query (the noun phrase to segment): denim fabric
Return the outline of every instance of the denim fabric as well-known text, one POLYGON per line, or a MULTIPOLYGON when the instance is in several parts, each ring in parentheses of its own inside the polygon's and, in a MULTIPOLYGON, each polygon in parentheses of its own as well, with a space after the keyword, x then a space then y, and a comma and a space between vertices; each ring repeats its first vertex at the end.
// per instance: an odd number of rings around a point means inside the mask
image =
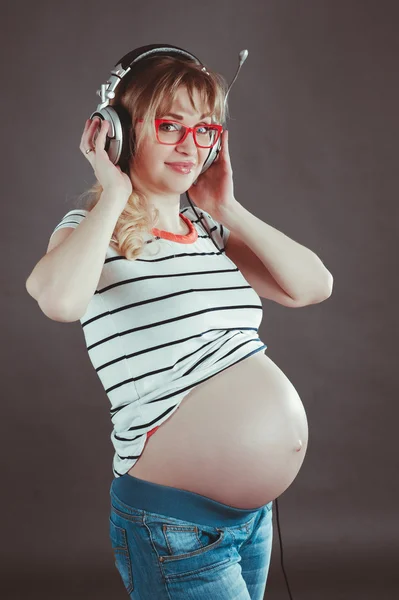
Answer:
POLYGON ((116 565, 130 600, 263 600, 271 557, 273 532, 272 517, 272 502, 255 509, 241 509, 229 506, 204 496, 177 488, 155 484, 126 474, 113 480, 110 488, 111 510, 109 521, 109 531, 116 565))

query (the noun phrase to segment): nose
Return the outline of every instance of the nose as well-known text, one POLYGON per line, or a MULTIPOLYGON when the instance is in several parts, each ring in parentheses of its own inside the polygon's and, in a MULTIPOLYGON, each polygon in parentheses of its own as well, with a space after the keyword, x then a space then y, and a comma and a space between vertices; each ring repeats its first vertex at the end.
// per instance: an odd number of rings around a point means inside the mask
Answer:
POLYGON ((177 148, 184 150, 187 152, 191 152, 192 153, 197 151, 197 147, 194 140, 194 132, 190 131, 183 142, 177 144, 177 148))

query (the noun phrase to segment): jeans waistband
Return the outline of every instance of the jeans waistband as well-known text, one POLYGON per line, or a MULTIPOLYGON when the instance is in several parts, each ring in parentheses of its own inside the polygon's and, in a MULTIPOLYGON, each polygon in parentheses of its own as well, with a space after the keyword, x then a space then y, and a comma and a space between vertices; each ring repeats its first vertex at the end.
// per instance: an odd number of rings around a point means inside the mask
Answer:
POLYGON ((111 485, 110 494, 114 494, 118 499, 131 508, 168 516, 183 520, 196 522, 205 525, 218 526, 222 521, 224 526, 231 526, 243 524, 253 515, 255 515, 267 505, 269 511, 272 507, 272 502, 260 507, 245 509, 231 506, 199 494, 178 488, 157 484, 140 479, 125 473, 122 477, 114 478, 111 485))

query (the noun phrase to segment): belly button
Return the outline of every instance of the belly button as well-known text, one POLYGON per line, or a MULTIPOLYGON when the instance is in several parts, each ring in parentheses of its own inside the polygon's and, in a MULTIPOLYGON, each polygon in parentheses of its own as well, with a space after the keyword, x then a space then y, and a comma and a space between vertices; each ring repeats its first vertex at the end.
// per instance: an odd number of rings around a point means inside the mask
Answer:
POLYGON ((296 446, 295 451, 298 452, 301 450, 302 446, 303 445, 301 440, 299 440, 299 447, 297 447, 296 446))

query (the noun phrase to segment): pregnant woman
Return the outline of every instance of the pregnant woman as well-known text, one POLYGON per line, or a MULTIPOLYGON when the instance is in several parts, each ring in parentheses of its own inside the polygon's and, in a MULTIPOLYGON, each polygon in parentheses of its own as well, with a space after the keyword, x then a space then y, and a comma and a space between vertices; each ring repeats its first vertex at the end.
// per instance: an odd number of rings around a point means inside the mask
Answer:
POLYGON ((265 352, 267 347, 258 337, 263 297, 290 308, 319 303, 331 295, 332 277, 318 256, 251 214, 234 193, 227 132, 223 126, 227 112, 225 80, 189 53, 174 46, 155 45, 138 48, 121 59, 106 87, 102 85, 102 102, 84 128, 79 148, 93 167, 97 182, 89 191, 93 197, 87 207, 70 210, 53 231, 46 255, 37 263, 26 286, 48 318, 65 322, 80 320, 90 359, 110 400, 114 453, 109 528, 115 563, 130 598, 144 600, 263 599, 269 567, 272 543, 272 502, 288 488, 297 475, 307 450, 308 428, 304 406, 291 382, 265 352), (183 192, 197 204, 180 210, 180 196, 183 192))

